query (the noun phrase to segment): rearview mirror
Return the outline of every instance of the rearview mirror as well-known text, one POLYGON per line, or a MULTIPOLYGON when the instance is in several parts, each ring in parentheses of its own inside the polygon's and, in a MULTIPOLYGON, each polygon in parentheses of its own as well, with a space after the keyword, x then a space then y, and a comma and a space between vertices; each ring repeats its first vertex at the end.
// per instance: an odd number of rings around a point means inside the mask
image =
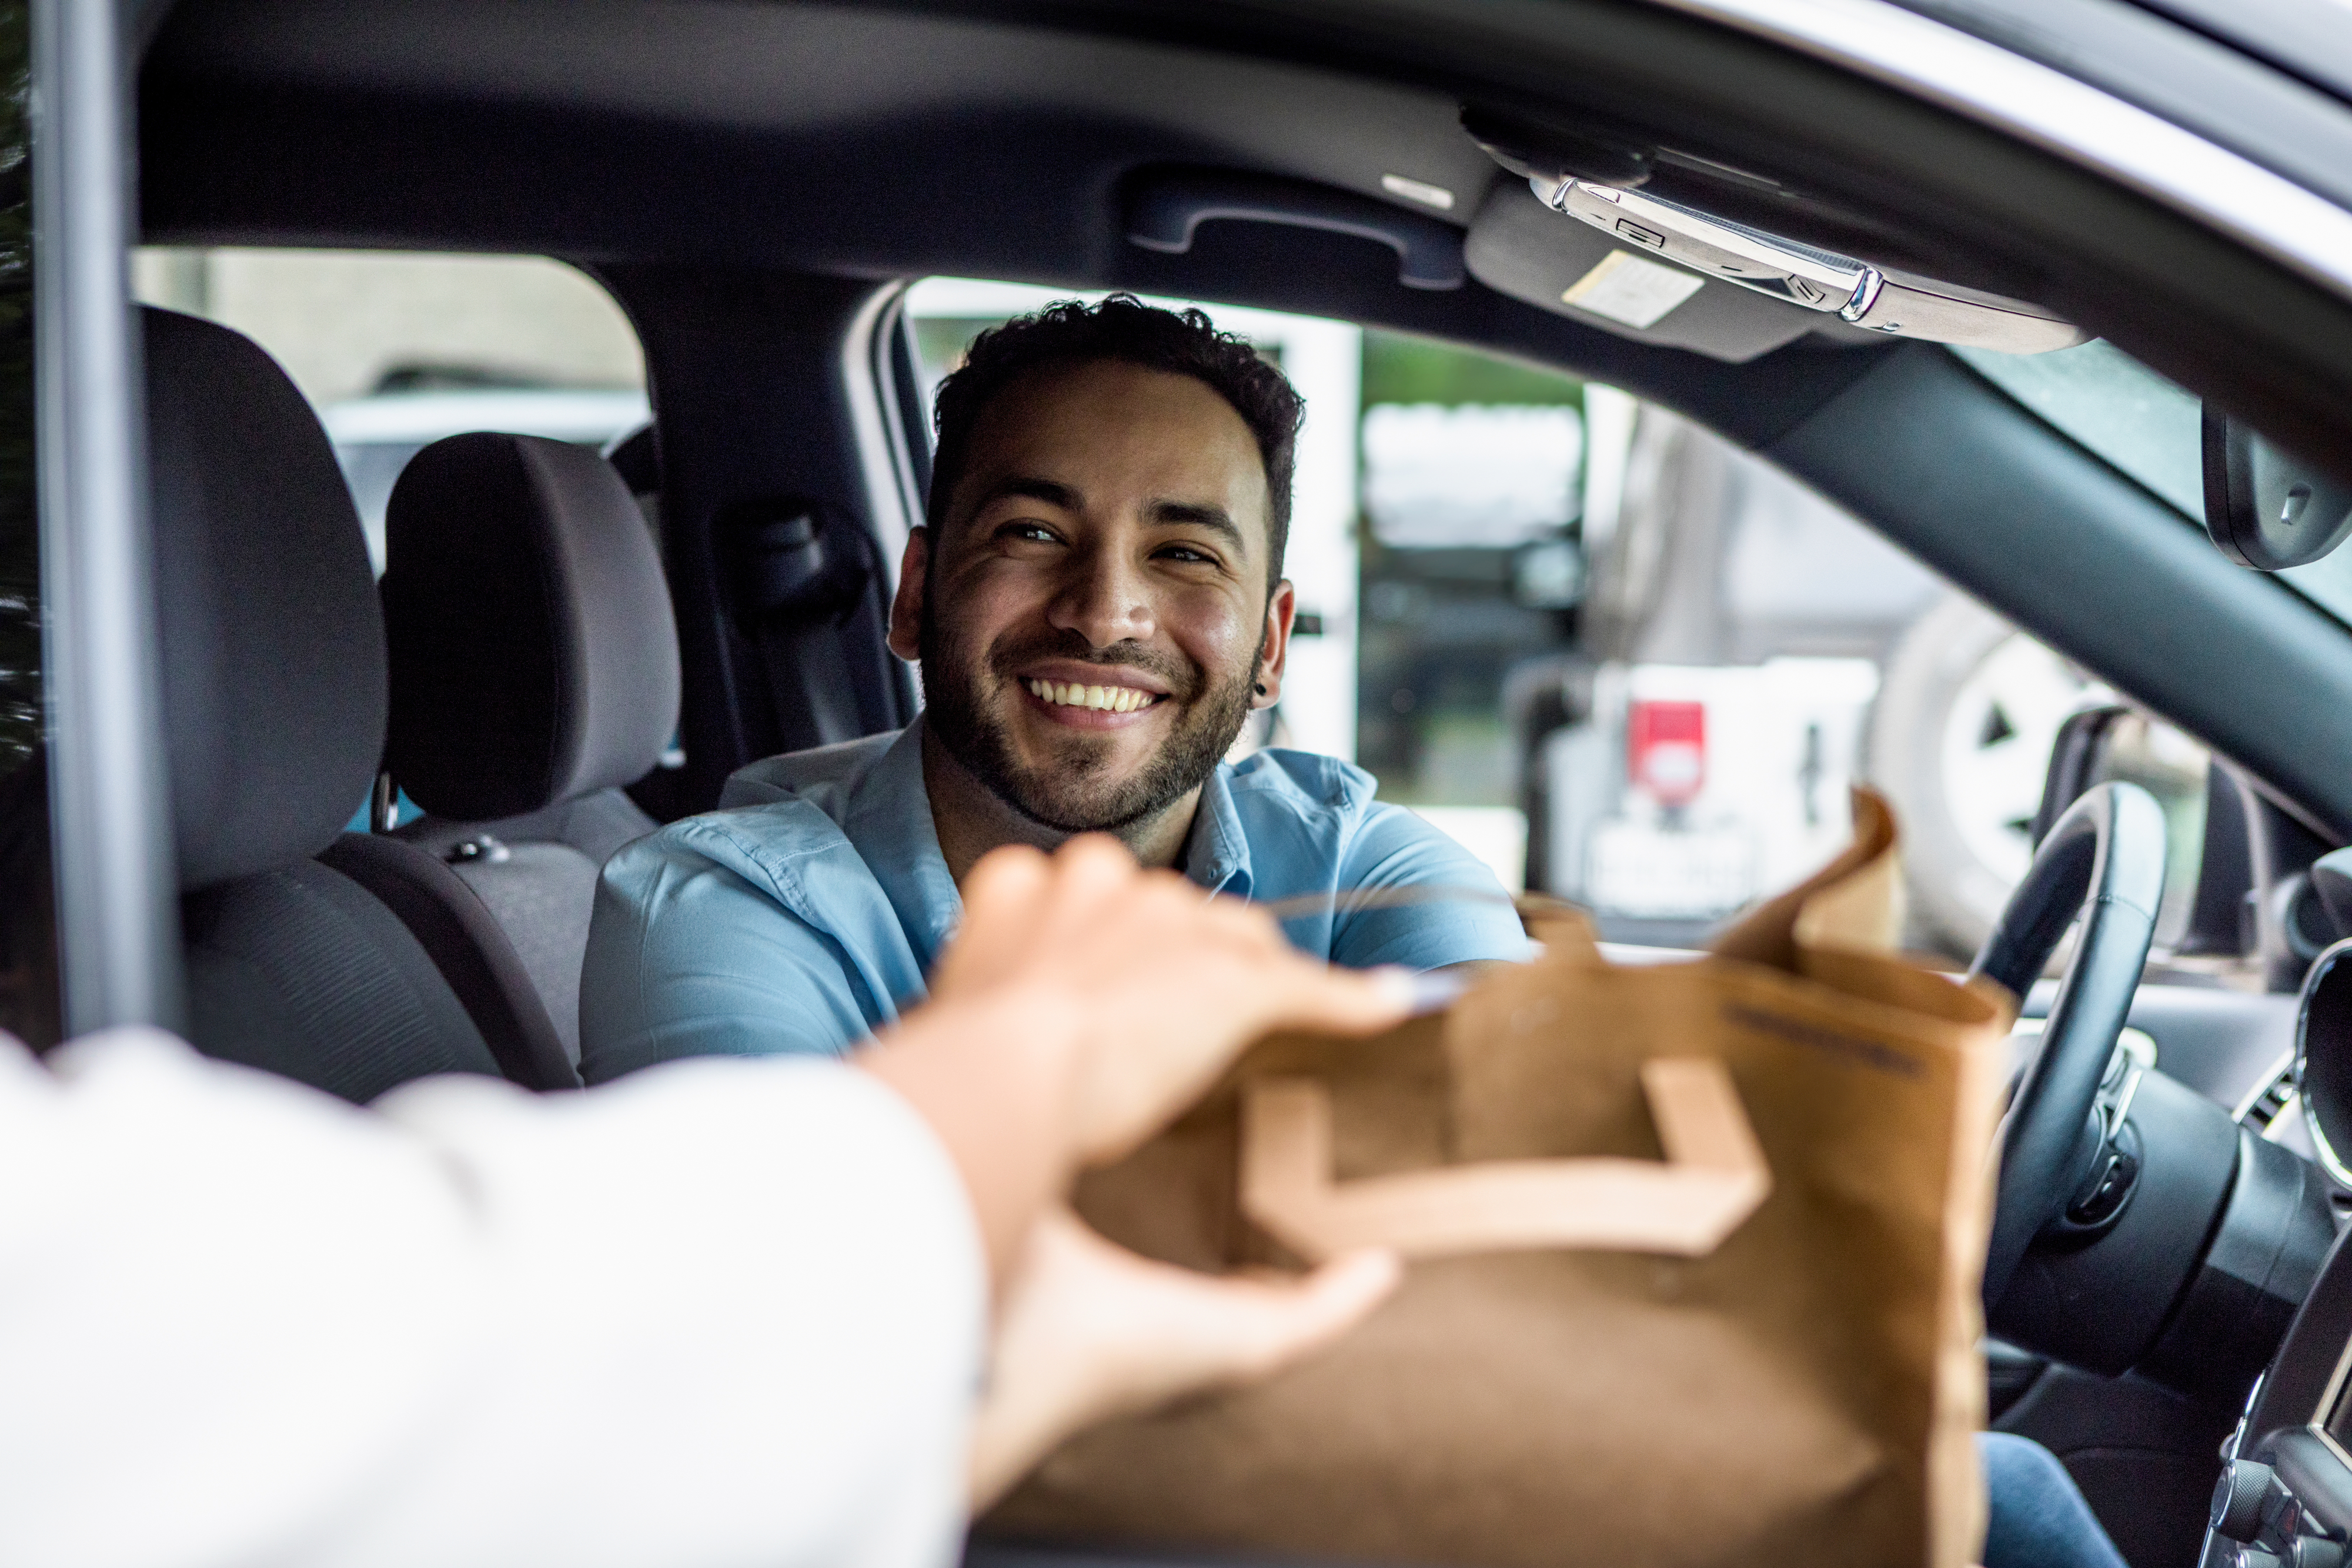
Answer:
POLYGON ((2207 402, 2202 414, 2202 468, 2206 528, 2214 544, 2233 561, 2254 570, 2271 571, 2310 564, 2333 551, 2352 531, 2352 485, 2301 463, 2207 402))

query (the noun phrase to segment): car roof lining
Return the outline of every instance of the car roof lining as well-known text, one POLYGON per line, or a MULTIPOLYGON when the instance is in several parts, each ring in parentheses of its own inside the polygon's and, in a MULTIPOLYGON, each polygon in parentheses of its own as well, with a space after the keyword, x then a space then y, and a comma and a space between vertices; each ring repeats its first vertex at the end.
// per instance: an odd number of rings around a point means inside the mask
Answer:
MULTIPOLYGON (((919 252, 927 236, 1000 250, 988 272, 1072 275, 1074 242, 1105 240, 1106 187, 1123 171, 1151 162, 1228 168, 1308 180, 1465 226, 1501 174, 1457 125, 1462 92, 1389 76, 1140 37, 841 5, 751 5, 676 0, 577 0, 551 16, 542 0, 385 0, 359 10, 301 0, 187 0, 163 29, 147 64, 147 119, 170 131, 149 136, 148 224, 158 238, 255 238, 257 226, 307 230, 312 241, 388 243, 399 230, 432 230, 436 246, 610 250, 636 260, 707 256, 732 232, 741 258, 882 276, 932 269, 919 252), (538 224, 533 202, 488 204, 478 222, 459 204, 303 201, 325 183, 308 169, 354 150, 334 121, 373 102, 411 130, 370 123, 368 139, 408 141, 402 166, 427 178, 447 154, 430 120, 495 122, 518 152, 561 176, 579 166, 552 144, 572 132, 658 149, 661 162, 760 168, 775 208, 824 213, 823 229, 783 233, 756 220, 757 198, 730 202, 751 224, 712 235, 688 225, 538 224), (194 147, 230 165, 266 151, 269 213, 251 214, 192 167, 194 147), (1452 192, 1452 210, 1436 214, 1382 186, 1391 173, 1452 192), (568 228, 562 246, 531 226, 568 228)), ((2039 270, 1916 222, 1897 226, 1889 262, 1998 293, 2030 292, 2039 270)), ((1705 159, 1757 165, 1760 150, 1728 130, 1710 136, 1685 116, 1662 136, 1705 159)), ((1584 107, 1639 127, 1643 93, 1616 89, 1604 75, 1579 83, 1584 107)), ((1659 12, 1646 21, 1708 35, 1717 30, 1659 12)), ((613 186, 647 185, 622 162, 613 186)))
MULTIPOLYGON (((1747 166, 1874 215, 1909 236, 1935 277, 2049 306, 2194 385, 2202 357, 2240 413, 2306 450, 2352 445, 2295 430, 2324 400, 2264 397, 2257 383, 2303 367, 2243 368, 2246 331, 2263 329, 2242 281, 2197 286, 2213 264, 2282 273, 2148 202, 1981 127, 1775 46, 1663 9, 1568 0, 1513 18, 1524 37, 1508 49, 1498 27, 1432 32, 1409 0, 1306 26, 1259 6, 1246 54, 1223 5, 1129 6, 1075 27, 852 5, 750 5, 716 0, 390 0, 357 8, 309 0, 184 0, 162 25, 142 76, 142 151, 145 231, 158 242, 301 244, 538 251, 585 261, 674 259, 889 277, 945 271, 1073 284, 1105 283, 1118 261, 1117 183, 1145 162, 1192 163, 1312 180, 1403 207, 1379 184, 1385 172, 1459 187, 1448 221, 1466 225, 1496 173, 1454 121, 1463 98, 1519 101, 1653 124, 1686 151, 1747 166), (2200 313, 2236 318, 2168 365, 2161 329, 2137 343, 2139 296, 2165 320, 2200 313)), ((2352 304, 2294 279, 2307 322, 2282 346, 2331 381, 2352 381, 2352 304)))

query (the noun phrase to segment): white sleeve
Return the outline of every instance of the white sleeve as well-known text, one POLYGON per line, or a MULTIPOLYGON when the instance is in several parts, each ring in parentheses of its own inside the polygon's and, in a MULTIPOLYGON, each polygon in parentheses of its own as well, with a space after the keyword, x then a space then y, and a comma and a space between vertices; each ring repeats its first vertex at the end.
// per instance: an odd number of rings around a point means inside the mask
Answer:
POLYGON ((709 1060, 663 1066, 584 1095, 536 1097, 487 1079, 430 1080, 359 1112, 284 1081, 205 1061, 169 1036, 125 1030, 64 1047, 45 1065, 0 1042, 0 1563, 79 1565, 611 1564, 933 1565, 950 1560, 962 1527, 966 1429, 984 1340, 984 1265, 970 1205, 945 1152, 906 1103, 863 1072, 809 1060, 709 1060))

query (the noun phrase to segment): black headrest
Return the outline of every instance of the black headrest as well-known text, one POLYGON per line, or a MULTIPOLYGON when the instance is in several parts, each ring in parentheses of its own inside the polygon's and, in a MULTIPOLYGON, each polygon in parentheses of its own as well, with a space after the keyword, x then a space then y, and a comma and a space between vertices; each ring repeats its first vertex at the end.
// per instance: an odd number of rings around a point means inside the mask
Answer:
POLYGON ((298 862, 326 847, 366 800, 379 759, 387 707, 383 632, 361 525, 328 440, 308 402, 266 352, 238 333, 197 319, 147 308, 143 319, 162 677, 181 887, 192 890, 298 862))
POLYGON ((415 803, 436 816, 475 821, 517 815, 639 779, 654 767, 674 733, 681 688, 675 624, 661 566, 644 516, 619 475, 592 450, 556 441, 512 434, 470 434, 434 443, 411 459, 388 499, 383 595, 392 664, 392 710, 386 757, 394 778, 415 803))

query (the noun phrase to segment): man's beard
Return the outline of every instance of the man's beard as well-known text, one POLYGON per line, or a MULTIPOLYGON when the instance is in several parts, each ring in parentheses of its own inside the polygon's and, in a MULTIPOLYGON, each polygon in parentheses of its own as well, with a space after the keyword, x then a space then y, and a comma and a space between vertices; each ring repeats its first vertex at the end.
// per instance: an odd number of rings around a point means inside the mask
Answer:
POLYGON ((1121 668, 1150 672, 1172 688, 1157 701, 1180 706, 1173 731, 1158 753, 1127 779, 1112 779, 1109 738, 1076 731, 1057 739, 1041 768, 1024 768, 1016 759, 1005 723, 989 711, 979 659, 940 631, 942 616, 927 613, 919 643, 927 727, 951 756, 1010 807, 1044 827, 1061 832, 1116 831, 1157 816, 1205 781, 1232 746, 1246 718, 1264 650, 1243 674, 1219 686, 1209 686, 1204 673, 1138 644, 1097 651, 1074 632, 1049 633, 997 649, 988 661, 998 692, 1019 693, 1019 668, 1049 658, 1101 667, 1110 678, 1121 668))

